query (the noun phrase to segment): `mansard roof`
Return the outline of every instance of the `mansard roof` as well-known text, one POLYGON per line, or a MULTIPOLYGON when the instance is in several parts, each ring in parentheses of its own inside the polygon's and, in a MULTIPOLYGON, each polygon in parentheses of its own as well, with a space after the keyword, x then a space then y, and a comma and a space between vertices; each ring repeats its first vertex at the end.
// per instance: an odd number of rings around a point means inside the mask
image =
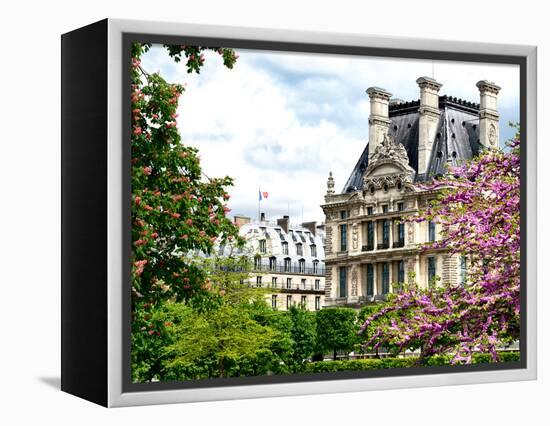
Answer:
MULTIPOLYGON (((389 114, 390 122, 389 133, 397 143, 401 143, 406 149, 409 160, 409 164, 415 171, 415 181, 420 182, 426 181, 444 173, 447 162, 452 165, 457 165, 464 160, 472 159, 479 151, 479 104, 444 95, 439 97, 439 109, 441 113, 429 163, 426 174, 418 175, 419 110, 420 100, 398 103, 389 103, 389 114)), ((363 189, 363 175, 368 166, 369 148, 367 144, 343 189, 342 193, 352 192, 363 189)))

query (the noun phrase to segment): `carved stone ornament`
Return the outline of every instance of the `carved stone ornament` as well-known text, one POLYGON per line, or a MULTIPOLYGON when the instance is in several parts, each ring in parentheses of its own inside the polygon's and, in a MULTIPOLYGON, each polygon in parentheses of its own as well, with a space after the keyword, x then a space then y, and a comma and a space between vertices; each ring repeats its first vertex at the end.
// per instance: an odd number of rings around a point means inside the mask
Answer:
POLYGON ((409 223, 408 226, 408 243, 410 244, 414 244, 415 231, 414 228, 414 223, 409 223))
POLYGON ((363 180, 365 188, 373 187, 376 189, 381 189, 385 187, 394 187, 400 185, 412 184, 415 171, 409 165, 409 160, 406 150, 402 144, 398 143, 389 135, 385 133, 383 141, 375 148, 373 155, 369 158, 369 164, 366 170, 363 180), (370 176, 375 169, 384 164, 392 164, 400 171, 385 175, 380 175, 370 176))
POLYGON ((352 228, 352 248, 357 250, 359 241, 358 234, 358 228, 357 223, 353 223, 352 228))
POLYGON ((496 141, 496 128, 494 124, 492 122, 489 128, 489 133, 488 138, 491 145, 494 145, 496 141))
POLYGON ((406 167, 410 167, 408 166, 409 161, 408 156, 406 150, 402 144, 396 143, 393 137, 385 133, 383 140, 376 148, 374 152, 370 158, 370 166, 379 161, 384 160, 391 160, 396 161, 406 167))
POLYGON ((358 275, 357 268, 354 266, 352 270, 351 283, 351 296, 357 296, 358 290, 358 275))
POLYGON ((329 176, 327 180, 327 190, 326 194, 328 195, 332 195, 335 193, 334 186, 335 186, 334 179, 332 175, 332 172, 329 172, 329 176))

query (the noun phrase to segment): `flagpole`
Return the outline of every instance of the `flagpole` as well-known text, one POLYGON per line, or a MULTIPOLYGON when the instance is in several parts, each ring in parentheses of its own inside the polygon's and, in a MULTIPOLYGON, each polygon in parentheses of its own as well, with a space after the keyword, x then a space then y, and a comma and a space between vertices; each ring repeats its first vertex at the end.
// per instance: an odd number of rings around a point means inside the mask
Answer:
POLYGON ((260 222, 260 211, 261 195, 261 191, 259 186, 258 189, 258 222, 260 222))

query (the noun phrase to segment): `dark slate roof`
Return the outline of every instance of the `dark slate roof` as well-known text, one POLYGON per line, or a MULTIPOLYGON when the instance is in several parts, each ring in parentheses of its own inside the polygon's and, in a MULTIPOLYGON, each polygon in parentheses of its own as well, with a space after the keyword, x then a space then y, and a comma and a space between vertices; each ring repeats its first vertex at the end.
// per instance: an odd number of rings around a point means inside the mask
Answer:
MULTIPOLYGON (((463 160, 469 160, 479 152, 479 133, 478 122, 479 104, 458 99, 454 97, 443 96, 439 97, 439 108, 441 113, 427 173, 423 175, 418 175, 419 104, 419 100, 396 104, 389 104, 389 116, 391 121, 389 132, 394 138, 396 142, 400 143, 405 147, 409 160, 409 164, 417 173, 415 181, 425 181, 444 173, 448 158, 450 164, 456 165, 463 160)), ((367 144, 343 189, 342 193, 351 192, 362 189, 362 177, 368 165, 368 152, 369 148, 367 144)))

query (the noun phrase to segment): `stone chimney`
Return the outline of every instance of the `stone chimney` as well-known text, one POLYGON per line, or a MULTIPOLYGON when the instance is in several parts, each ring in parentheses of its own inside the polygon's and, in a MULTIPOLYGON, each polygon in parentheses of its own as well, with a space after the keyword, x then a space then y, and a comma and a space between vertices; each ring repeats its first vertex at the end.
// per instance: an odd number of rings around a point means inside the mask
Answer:
POLYGON ((239 228, 242 226, 251 222, 251 218, 246 216, 236 215, 234 217, 234 224, 239 228))
POLYGON ((499 145, 499 116, 497 104, 497 97, 501 88, 492 82, 483 79, 476 84, 480 92, 479 131, 479 140, 481 145, 486 148, 497 148, 499 145))
POLYGON ((261 222, 265 222, 266 220, 265 212, 261 212, 260 216, 260 220, 261 222))
POLYGON ((431 154, 440 115, 439 106, 439 91, 442 85, 434 79, 429 77, 419 77, 416 81, 420 88, 419 126, 418 166, 418 175, 426 174, 431 154))
POLYGON ((302 226, 310 231, 314 237, 316 234, 317 227, 315 221, 311 221, 313 222, 306 222, 302 223, 302 226))
POLYGON ((376 87, 369 87, 366 92, 370 99, 369 133, 369 158, 372 156, 376 148, 383 140, 386 133, 387 135, 390 124, 389 113, 389 101, 392 95, 384 89, 376 87))
POLYGON ((284 231, 286 233, 288 232, 290 220, 289 222, 289 216, 286 215, 282 217, 284 218, 278 219, 277 220, 277 225, 281 227, 284 231))

